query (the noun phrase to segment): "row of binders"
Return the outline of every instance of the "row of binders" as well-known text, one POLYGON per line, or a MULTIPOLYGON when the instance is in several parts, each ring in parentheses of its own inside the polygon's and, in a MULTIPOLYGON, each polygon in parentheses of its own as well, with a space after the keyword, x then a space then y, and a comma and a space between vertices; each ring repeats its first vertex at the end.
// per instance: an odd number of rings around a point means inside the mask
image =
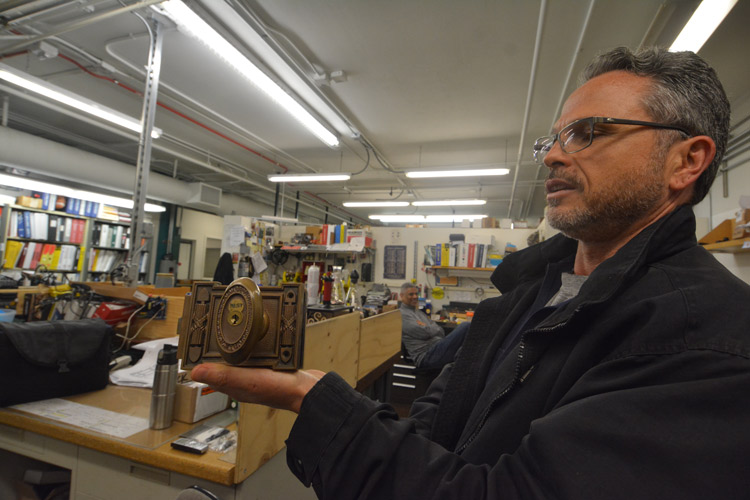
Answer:
POLYGON ((96 222, 94 226, 92 238, 92 244, 95 246, 120 249, 129 249, 130 243, 129 238, 130 228, 126 226, 109 224, 96 222))
POLYGON ((330 245, 338 243, 347 243, 347 227, 346 222, 340 225, 324 224, 321 229, 319 245, 330 245))
POLYGON ((94 218, 98 217, 101 207, 100 203, 82 200, 69 197, 59 196, 53 194, 38 192, 32 192, 32 198, 38 198, 42 199, 41 210, 54 210, 63 211, 69 214, 89 217, 94 218))
POLYGON ((28 242, 9 240, 6 243, 5 259, 3 264, 3 268, 16 268, 34 270, 41 264, 49 270, 74 271, 82 269, 84 252, 78 246, 63 244, 28 242))
MULTIPOLYGON (((90 249, 89 258, 88 271, 94 273, 109 273, 117 267, 125 262, 128 253, 104 249, 90 249)), ((139 258, 138 266, 139 268, 139 273, 146 273, 148 270, 148 252, 142 252, 139 258)))
POLYGON ((434 260, 436 266, 449 267, 483 268, 487 267, 489 246, 487 244, 459 242, 461 243, 444 243, 435 245, 434 260))
POLYGON ((85 220, 45 213, 20 210, 15 210, 11 213, 8 237, 15 238, 22 238, 44 240, 58 242, 79 244, 83 243, 85 232, 85 220))
POLYGON ((121 264, 124 263, 127 255, 125 252, 121 252, 114 250, 98 249, 90 248, 88 270, 92 272, 109 272, 121 264))

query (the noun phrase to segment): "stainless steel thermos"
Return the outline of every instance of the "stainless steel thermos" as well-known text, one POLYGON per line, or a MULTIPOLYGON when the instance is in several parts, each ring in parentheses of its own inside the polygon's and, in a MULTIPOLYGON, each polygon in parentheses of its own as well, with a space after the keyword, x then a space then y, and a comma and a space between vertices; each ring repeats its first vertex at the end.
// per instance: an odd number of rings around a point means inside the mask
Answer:
POLYGON ((177 346, 165 345, 160 351, 158 355, 153 385, 151 401, 149 424, 151 429, 163 429, 171 426, 173 419, 177 377, 177 346))

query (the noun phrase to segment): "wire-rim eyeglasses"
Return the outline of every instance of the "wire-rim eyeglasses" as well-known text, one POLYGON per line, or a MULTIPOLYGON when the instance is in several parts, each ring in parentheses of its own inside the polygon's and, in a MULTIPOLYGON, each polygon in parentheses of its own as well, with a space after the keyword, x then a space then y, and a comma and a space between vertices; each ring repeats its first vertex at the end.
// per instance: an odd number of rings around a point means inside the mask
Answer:
POLYGON ((676 130, 690 138, 691 134, 681 127, 662 123, 594 116, 577 120, 562 128, 558 133, 538 138, 533 147, 533 157, 536 162, 542 164, 547 154, 551 149, 556 141, 560 144, 562 151, 569 154, 575 153, 587 148, 592 144, 595 136, 595 125, 599 123, 610 124, 633 125, 664 129, 676 130))

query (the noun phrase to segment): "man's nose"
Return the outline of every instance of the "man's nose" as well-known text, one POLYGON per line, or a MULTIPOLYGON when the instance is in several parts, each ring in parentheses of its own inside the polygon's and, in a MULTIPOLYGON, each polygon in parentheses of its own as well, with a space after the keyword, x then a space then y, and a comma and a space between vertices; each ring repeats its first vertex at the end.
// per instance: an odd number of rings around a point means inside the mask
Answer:
POLYGON ((559 140, 555 140, 550 149, 547 153, 543 161, 546 166, 551 169, 562 166, 570 160, 570 155, 562 150, 560 145, 559 140))

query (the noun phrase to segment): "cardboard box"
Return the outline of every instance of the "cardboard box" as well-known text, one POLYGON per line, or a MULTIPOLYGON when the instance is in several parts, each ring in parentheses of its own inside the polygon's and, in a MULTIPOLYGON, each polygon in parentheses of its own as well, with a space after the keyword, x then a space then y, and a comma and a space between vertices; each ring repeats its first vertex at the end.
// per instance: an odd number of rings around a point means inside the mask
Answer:
POLYGON ((307 226, 305 230, 305 234, 308 234, 312 236, 311 243, 314 244, 320 244, 320 239, 321 235, 322 227, 316 226, 307 226))
POLYGON ((35 198, 28 196, 19 196, 16 200, 16 204, 24 207, 42 209, 42 202, 43 202, 41 198, 35 198))
POLYGON ((229 401, 229 397, 225 394, 215 391, 205 384, 191 381, 185 381, 177 384, 175 400, 174 417, 175 420, 186 423, 193 423, 219 412, 227 408, 229 401))

